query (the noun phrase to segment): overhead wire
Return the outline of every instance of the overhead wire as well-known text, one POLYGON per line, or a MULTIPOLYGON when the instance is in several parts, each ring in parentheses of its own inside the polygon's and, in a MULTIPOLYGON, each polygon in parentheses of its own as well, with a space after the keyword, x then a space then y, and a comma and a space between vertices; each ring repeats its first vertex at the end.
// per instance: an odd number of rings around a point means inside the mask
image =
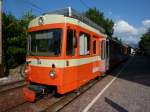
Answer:
POLYGON ((90 8, 83 0, 79 0, 82 4, 83 5, 88 9, 90 8))
POLYGON ((28 0, 29 3, 34 7, 42 11, 46 11, 46 10, 38 6, 34 3, 33 4, 33 0, 31 3, 31 0, 28 0))
POLYGON ((23 2, 29 5, 37 11, 41 13, 45 12, 46 10, 43 9, 29 0, 22 0, 23 2))

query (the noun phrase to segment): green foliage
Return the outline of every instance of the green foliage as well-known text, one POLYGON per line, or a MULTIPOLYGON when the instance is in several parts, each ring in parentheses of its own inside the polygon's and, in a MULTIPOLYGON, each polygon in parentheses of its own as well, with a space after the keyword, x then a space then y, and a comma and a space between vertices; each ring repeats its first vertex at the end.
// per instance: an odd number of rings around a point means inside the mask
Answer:
POLYGON ((85 16, 86 16, 97 24, 105 29, 107 35, 111 37, 112 37, 113 31, 114 22, 110 19, 104 17, 104 14, 97 9, 95 8, 90 8, 89 10, 85 12, 85 16))
POLYGON ((24 62, 25 61, 27 41, 26 42, 27 32, 27 27, 30 20, 34 17, 31 12, 28 12, 24 14, 21 19, 17 19, 10 13, 3 13, 2 18, 2 28, 3 44, 3 62, 7 69, 8 68, 12 68, 24 62))
POLYGON ((150 48, 150 27, 148 31, 148 32, 145 33, 141 38, 140 43, 139 41, 139 46, 142 52, 143 51, 145 53, 149 52, 150 48))

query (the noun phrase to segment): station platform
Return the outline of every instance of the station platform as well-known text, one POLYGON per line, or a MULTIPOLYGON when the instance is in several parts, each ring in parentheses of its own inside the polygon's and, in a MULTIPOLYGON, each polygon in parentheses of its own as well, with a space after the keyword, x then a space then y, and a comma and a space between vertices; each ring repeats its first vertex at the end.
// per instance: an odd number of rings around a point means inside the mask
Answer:
POLYGON ((111 73, 97 83, 91 88, 72 102, 64 107, 61 111, 62 112, 149 112, 150 110, 150 58, 142 56, 135 56, 133 57, 132 57, 118 68, 112 73, 111 73))

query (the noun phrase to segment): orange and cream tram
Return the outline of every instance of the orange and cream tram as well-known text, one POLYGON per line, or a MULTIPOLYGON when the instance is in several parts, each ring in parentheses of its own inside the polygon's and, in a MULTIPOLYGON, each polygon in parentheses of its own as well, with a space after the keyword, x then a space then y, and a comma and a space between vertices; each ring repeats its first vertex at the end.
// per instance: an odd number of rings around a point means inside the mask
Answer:
POLYGON ((27 62, 27 67, 25 72, 27 77, 27 81, 29 82, 29 87, 23 89, 24 94, 27 100, 31 102, 35 100, 37 93, 51 92, 51 91, 56 93, 63 94, 69 92, 78 88, 90 80, 100 76, 107 70, 109 69, 109 40, 107 39, 107 35, 104 34, 104 30, 93 22, 87 18, 76 12, 76 11, 69 7, 69 8, 64 9, 46 13, 39 17, 37 17, 30 22, 28 30, 29 34, 28 41, 28 51, 26 60, 27 62))

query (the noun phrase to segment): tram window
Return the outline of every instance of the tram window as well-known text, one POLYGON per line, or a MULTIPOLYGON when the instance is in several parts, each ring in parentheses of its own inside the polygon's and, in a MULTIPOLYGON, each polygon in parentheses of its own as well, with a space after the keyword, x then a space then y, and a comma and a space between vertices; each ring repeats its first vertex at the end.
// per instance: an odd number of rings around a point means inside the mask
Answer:
POLYGON ((96 54, 96 40, 94 40, 93 43, 93 54, 96 54))
POLYGON ((80 33, 80 55, 89 55, 90 53, 90 35, 85 33, 80 33))
POLYGON ((74 41, 74 39, 72 38, 74 38, 76 33, 75 30, 69 29, 67 31, 67 36, 66 49, 66 54, 69 55, 75 55, 74 41))
POLYGON ((48 56, 46 55, 51 56, 59 56, 61 52, 61 46, 62 30, 60 29, 49 29, 51 30, 46 30, 35 32, 30 33, 31 38, 30 41, 30 45, 31 43, 30 47, 32 47, 28 50, 30 50, 30 54, 39 55, 48 56))
POLYGON ((105 58, 105 40, 102 40, 101 45, 101 59, 104 60, 105 58))

